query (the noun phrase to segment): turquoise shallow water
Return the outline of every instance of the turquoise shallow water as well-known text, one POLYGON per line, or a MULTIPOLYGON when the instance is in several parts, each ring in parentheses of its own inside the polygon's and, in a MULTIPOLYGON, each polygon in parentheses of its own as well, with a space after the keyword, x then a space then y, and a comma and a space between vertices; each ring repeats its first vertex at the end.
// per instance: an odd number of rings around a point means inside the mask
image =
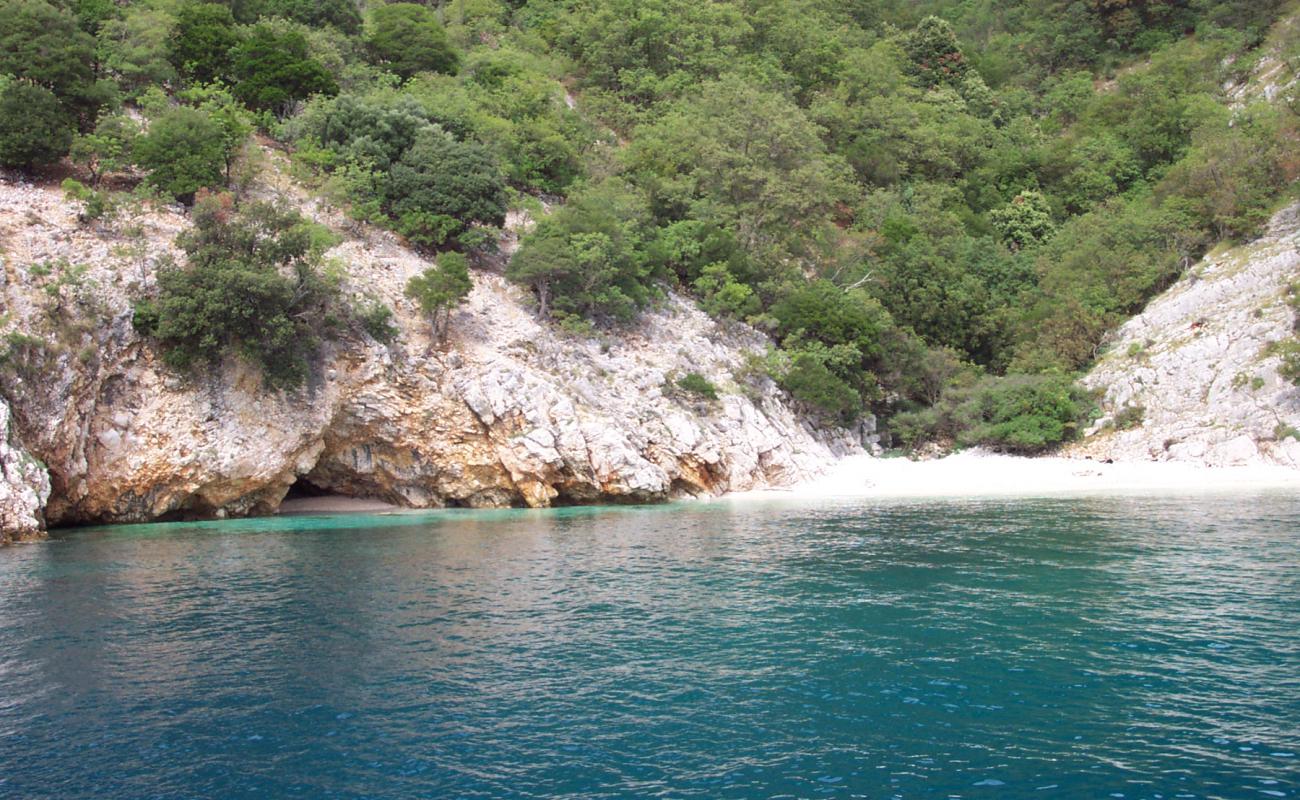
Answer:
POLYGON ((831 504, 726 503, 658 508, 283 519, 74 531, 48 543, 0 550, 0 798, 820 798, 1300 798, 1300 497, 1240 496, 831 504))

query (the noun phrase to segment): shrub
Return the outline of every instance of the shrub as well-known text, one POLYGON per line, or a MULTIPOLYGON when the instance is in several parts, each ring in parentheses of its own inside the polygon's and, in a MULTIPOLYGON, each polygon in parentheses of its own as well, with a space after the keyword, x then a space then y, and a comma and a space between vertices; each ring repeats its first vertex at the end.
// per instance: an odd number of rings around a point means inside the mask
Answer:
POLYGON ((114 114, 100 118, 93 132, 76 136, 72 141, 69 153, 72 161, 84 167, 90 176, 92 188, 97 188, 100 180, 105 174, 121 171, 130 166, 135 144, 140 132, 137 124, 124 114, 114 114))
POLYGON ((407 79, 422 71, 456 73, 458 59, 448 40, 445 30, 429 8, 413 3, 395 3, 377 7, 372 13, 367 44, 375 61, 399 76, 407 79))
POLYGON ((306 37, 295 31, 278 33, 268 25, 262 24, 254 27, 248 37, 231 51, 232 73, 236 80, 231 91, 251 109, 274 112, 282 116, 293 102, 315 94, 332 95, 337 93, 338 87, 330 73, 317 61, 310 56, 306 37))
POLYGON ((270 388, 293 388, 306 379, 309 357, 317 348, 323 331, 327 332, 336 289, 318 271, 319 250, 312 245, 313 232, 298 214, 281 212, 266 204, 255 204, 235 213, 228 194, 202 197, 194 209, 194 227, 176 240, 188 257, 187 265, 165 267, 158 272, 158 296, 136 301, 134 323, 138 331, 159 341, 164 364, 189 373, 204 365, 212 365, 229 353, 237 354, 258 366, 270 388))
POLYGON ((1113 427, 1117 430, 1127 430, 1141 426, 1143 422, 1145 414, 1145 408, 1140 405, 1126 405, 1114 414, 1112 421, 1113 427))
POLYGON ((27 168, 57 161, 68 153, 73 137, 73 123, 55 95, 47 89, 19 80, 4 80, 0 77, 0 165, 27 168))
POLYGON ((365 332, 377 341, 384 343, 391 342, 400 332, 400 328, 395 324, 393 310, 381 301, 374 299, 369 299, 362 302, 356 311, 356 318, 365 332))
POLYGON ((396 223, 399 231, 416 243, 432 247, 456 243, 459 234, 475 223, 497 226, 504 224, 506 208, 505 187, 497 165, 485 148, 477 144, 457 141, 437 128, 430 127, 418 133, 413 144, 379 182, 379 192, 388 214, 396 223))
POLYGON ((654 284, 657 273, 644 254, 644 242, 647 212, 641 198, 620 181, 610 180, 571 196, 569 203, 538 223, 508 264, 507 276, 510 280, 530 286, 536 294, 541 318, 569 316, 626 322, 657 293, 654 284))
POLYGON ((971 429, 959 435, 958 442, 964 444, 980 444, 996 450, 1023 453, 1041 452, 1074 437, 1089 409, 1082 392, 1068 379, 1050 376, 1012 376, 1001 379, 986 379, 971 401, 978 411, 978 423, 971 429))
POLYGON ((170 60, 176 70, 189 81, 197 83, 209 83, 230 77, 231 51, 240 42, 232 12, 227 6, 214 3, 194 3, 180 7, 171 39, 170 60))
POLYGON ((474 287, 469 273, 467 259, 460 253, 451 252, 440 255, 437 264, 409 280, 406 289, 407 296, 415 300, 421 311, 431 318, 434 337, 440 340, 445 339, 451 310, 461 303, 474 287))
POLYGON ((851 423, 863 410, 862 400, 858 392, 845 381, 833 373, 816 357, 806 352, 795 355, 789 368, 778 380, 779 385, 798 401, 805 404, 828 420, 844 424, 851 423))
POLYGON ((69 177, 62 182, 61 187, 68 199, 79 201, 83 204, 83 209, 79 215, 79 219, 82 223, 103 219, 111 215, 113 211, 113 205, 111 197, 105 192, 92 189, 69 177))
POLYGON ((716 401, 719 396, 715 385, 698 372, 689 372, 676 381, 677 387, 688 393, 710 401, 716 401))
POLYGON ((1053 375, 1015 375, 1004 377, 985 377, 977 381, 960 381, 949 386, 933 408, 898 413, 889 422, 890 430, 902 446, 915 447, 926 442, 944 442, 961 446, 981 445, 995 450, 1026 454, 1040 453, 1075 437, 1093 408, 1086 394, 1066 378, 1053 375))
POLYGON ((179 106, 154 120, 148 131, 140 140, 136 149, 136 161, 149 172, 147 182, 182 202, 191 202, 198 189, 222 186, 223 170, 226 163, 225 136, 222 126, 201 110, 179 106))

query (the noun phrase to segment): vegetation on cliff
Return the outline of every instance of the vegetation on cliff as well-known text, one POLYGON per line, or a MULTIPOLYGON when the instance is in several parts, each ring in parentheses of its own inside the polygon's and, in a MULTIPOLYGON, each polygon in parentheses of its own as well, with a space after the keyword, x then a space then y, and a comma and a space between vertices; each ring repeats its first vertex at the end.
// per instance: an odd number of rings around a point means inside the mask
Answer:
MULTIPOLYGON (((258 167, 252 131, 291 151, 301 178, 356 216, 390 228, 418 247, 445 254, 410 290, 444 333, 447 310, 465 293, 458 257, 492 249, 508 209, 541 195, 565 201, 525 237, 506 274, 535 294, 539 315, 574 329, 623 325, 672 286, 693 294, 712 315, 746 321, 770 333, 778 346, 761 366, 798 401, 830 422, 849 423, 866 411, 885 416, 900 443, 957 442, 1036 452, 1074 435, 1090 406, 1070 379, 1096 357, 1105 335, 1219 240, 1250 238, 1300 171, 1296 106, 1289 102, 1231 104, 1223 87, 1244 80, 1281 2, 1182 0, 837 3, 820 0, 451 0, 437 5, 249 0, 227 4, 164 0, 115 3, 0 0, 0 163, 34 171, 69 155, 92 192, 122 191, 133 179, 188 204, 204 190, 232 190, 228 225, 262 227, 272 245, 297 225, 242 196, 243 177, 258 167)), ((308 305, 326 303, 305 255, 215 255, 197 243, 211 213, 199 204, 187 265, 165 273, 156 298, 143 298, 137 318, 178 367, 234 350, 268 367, 274 386, 299 381, 312 338, 297 327, 308 305)), ((385 331, 384 308, 357 311, 366 330, 385 331)))

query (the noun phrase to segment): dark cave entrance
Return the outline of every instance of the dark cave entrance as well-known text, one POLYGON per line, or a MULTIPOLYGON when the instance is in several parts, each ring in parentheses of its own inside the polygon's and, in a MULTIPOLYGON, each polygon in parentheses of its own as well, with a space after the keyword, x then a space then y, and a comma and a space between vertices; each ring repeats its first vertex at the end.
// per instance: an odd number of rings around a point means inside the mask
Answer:
POLYGON ((317 485, 308 480, 305 476, 300 476, 290 487, 284 498, 285 501, 298 499, 331 496, 336 495, 337 493, 317 485))

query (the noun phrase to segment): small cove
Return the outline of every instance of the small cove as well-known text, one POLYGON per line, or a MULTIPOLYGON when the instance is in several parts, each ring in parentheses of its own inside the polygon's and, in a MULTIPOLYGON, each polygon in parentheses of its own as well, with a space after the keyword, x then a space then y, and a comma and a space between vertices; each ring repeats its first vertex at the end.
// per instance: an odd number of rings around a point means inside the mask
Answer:
POLYGON ((733 500, 647 508, 410 512, 96 528, 61 532, 50 542, 0 550, 0 798, 251 797, 1025 797, 1300 797, 1300 497, 1275 491, 1258 493, 945 500, 733 500))

